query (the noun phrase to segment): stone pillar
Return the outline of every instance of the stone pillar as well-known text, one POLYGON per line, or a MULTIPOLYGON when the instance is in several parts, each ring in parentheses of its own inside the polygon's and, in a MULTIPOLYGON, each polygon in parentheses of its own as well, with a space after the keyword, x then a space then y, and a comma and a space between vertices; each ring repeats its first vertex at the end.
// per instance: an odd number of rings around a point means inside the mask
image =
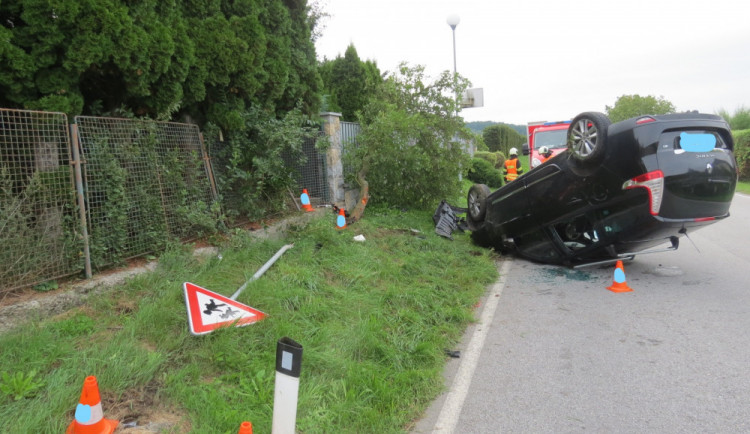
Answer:
POLYGON ((344 206, 345 196, 345 191, 342 158, 342 149, 341 128, 340 119, 342 115, 339 113, 329 112, 321 113, 321 117, 323 121, 323 130, 330 142, 330 146, 326 152, 327 178, 330 194, 331 202, 340 207, 344 206))

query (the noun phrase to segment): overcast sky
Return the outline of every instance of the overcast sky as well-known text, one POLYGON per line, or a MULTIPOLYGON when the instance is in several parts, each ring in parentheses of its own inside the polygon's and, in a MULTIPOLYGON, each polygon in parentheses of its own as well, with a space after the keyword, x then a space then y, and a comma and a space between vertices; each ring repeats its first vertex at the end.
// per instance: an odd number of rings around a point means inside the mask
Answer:
POLYGON ((322 35, 316 43, 318 57, 331 59, 343 54, 350 43, 354 44, 361 59, 375 61, 382 72, 395 70, 401 61, 425 66, 429 75, 435 77, 443 70, 453 71, 453 33, 445 20, 453 13, 461 18, 455 32, 458 73, 472 81, 472 87, 484 89, 484 107, 465 109, 461 112, 466 121, 486 120, 522 124, 532 121, 569 119, 583 111, 605 111, 605 106, 612 106, 619 96, 632 94, 660 96, 673 103, 678 111, 693 110, 709 113, 724 109, 732 113, 741 106, 750 108, 750 0, 366 0, 316 0, 329 16, 323 23, 322 35))

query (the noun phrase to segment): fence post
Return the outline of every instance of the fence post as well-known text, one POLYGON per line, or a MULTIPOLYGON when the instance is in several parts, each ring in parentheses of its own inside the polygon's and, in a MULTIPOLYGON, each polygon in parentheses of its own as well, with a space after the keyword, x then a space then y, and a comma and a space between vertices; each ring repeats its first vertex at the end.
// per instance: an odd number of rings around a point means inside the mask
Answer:
POLYGON ((92 278, 92 272, 88 231, 87 226, 86 212, 83 185, 81 153, 79 151, 79 138, 77 124, 71 124, 70 128, 71 144, 73 160, 71 163, 74 165, 75 181, 81 228, 83 238, 85 275, 87 279, 92 278))
POLYGON ((342 159, 342 149, 341 128, 340 119, 342 115, 339 113, 329 112, 325 112, 320 114, 323 121, 323 131, 330 141, 330 146, 326 152, 327 179, 331 197, 331 201, 338 206, 343 206, 345 199, 345 194, 344 177, 342 159))
POLYGON ((218 192, 214 176, 212 164, 210 156, 206 150, 203 133, 199 133, 199 138, 201 151, 203 158, 205 166, 206 171, 209 179, 212 193, 214 201, 218 200, 218 192))

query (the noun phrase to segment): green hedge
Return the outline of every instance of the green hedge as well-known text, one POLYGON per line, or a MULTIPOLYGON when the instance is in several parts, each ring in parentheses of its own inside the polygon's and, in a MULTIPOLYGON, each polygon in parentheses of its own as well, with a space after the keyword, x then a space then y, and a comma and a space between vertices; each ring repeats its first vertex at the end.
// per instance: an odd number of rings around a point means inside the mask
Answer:
POLYGON ((506 158, 504 154, 499 151, 493 152, 481 151, 477 151, 474 155, 475 158, 480 158, 489 162, 493 167, 497 169, 501 169, 506 158))
POLYGON ((735 147, 734 151, 739 171, 739 178, 743 181, 750 181, 750 129, 747 130, 733 131, 733 135, 735 143, 735 147))
POLYGON ((493 167, 492 163, 482 158, 472 158, 472 164, 467 176, 472 182, 480 184, 485 184, 492 188, 499 188, 502 184, 502 176, 501 172, 493 167))

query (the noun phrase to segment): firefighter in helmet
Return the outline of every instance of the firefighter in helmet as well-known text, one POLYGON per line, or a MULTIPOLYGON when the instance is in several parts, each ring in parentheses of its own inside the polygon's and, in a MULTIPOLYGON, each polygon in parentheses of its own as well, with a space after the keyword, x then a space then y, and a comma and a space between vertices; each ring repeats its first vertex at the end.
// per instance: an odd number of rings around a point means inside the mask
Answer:
POLYGON ((541 157, 541 162, 543 163, 550 159, 553 155, 551 150, 546 146, 542 146, 539 150, 539 153, 542 158, 541 157))
POLYGON ((510 182, 514 180, 523 173, 523 170, 520 162, 518 158, 518 152, 516 148, 511 148, 509 151, 509 157, 504 163, 504 178, 506 183, 510 182))

